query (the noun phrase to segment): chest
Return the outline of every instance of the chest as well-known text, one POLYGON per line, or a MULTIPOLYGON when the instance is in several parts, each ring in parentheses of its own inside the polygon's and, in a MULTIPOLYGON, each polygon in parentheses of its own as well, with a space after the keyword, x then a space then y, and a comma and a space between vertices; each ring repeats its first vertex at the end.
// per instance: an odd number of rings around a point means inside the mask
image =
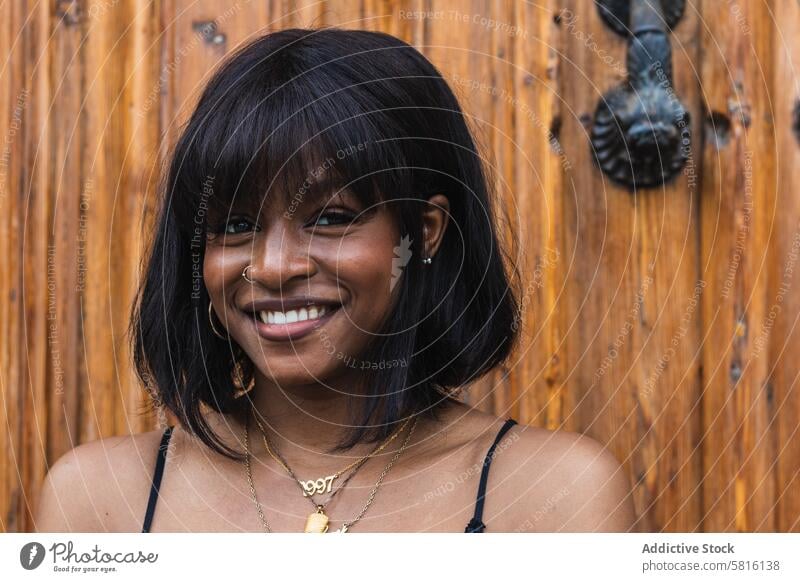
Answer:
MULTIPOLYGON (((470 451, 429 463, 395 467, 375 489, 382 469, 379 465, 362 469, 343 487, 339 482, 332 486, 333 497, 328 493, 314 495, 315 502, 325 504, 325 514, 330 518, 329 531, 335 531, 344 523, 351 523, 349 530, 355 532, 462 532, 474 513, 482 460, 470 451)), ((217 466, 194 459, 180 459, 165 469, 151 531, 258 532, 264 528, 244 466, 233 463, 217 466)), ((310 498, 304 496, 298 484, 276 466, 253 464, 253 487, 264 519, 273 532, 303 532, 308 517, 316 510, 310 498)))

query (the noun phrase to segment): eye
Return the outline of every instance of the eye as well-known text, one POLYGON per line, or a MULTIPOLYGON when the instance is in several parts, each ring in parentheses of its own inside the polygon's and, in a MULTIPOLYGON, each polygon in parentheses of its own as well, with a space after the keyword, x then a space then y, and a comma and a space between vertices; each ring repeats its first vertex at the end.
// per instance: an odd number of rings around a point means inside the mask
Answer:
POLYGON ((313 224, 316 226, 338 226, 352 223, 355 219, 355 214, 341 210, 329 210, 317 216, 317 217, 313 224))
POLYGON ((242 217, 233 217, 224 225, 224 234, 229 235, 243 234, 250 231, 253 227, 252 222, 242 217))

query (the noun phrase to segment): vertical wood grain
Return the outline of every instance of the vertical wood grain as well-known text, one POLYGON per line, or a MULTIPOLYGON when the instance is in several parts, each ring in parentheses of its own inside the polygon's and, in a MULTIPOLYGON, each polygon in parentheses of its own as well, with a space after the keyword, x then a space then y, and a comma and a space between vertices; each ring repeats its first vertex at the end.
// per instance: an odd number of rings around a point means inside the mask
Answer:
POLYGON ((561 425, 564 388, 562 338, 564 314, 555 307, 564 290, 565 265, 562 246, 563 230, 563 175, 571 164, 560 144, 561 102, 559 88, 563 34, 557 23, 560 7, 555 1, 535 4, 513 3, 514 16, 509 34, 513 40, 512 53, 514 109, 510 127, 514 150, 503 170, 507 181, 505 201, 508 213, 513 214, 520 232, 520 247, 514 259, 519 265, 523 280, 519 318, 523 338, 511 364, 511 381, 518 384, 519 405, 518 414, 521 421, 554 429, 561 425))
POLYGON ((768 7, 764 2, 738 3, 724 7, 704 1, 702 19, 702 91, 707 113, 701 203, 702 241, 701 257, 702 275, 708 283, 703 298, 704 335, 703 364, 705 388, 703 394, 703 505, 701 517, 705 531, 735 531, 772 530, 775 525, 771 499, 774 495, 774 478, 764 478, 773 471, 774 445, 768 437, 769 407, 766 386, 769 368, 768 351, 758 346, 767 310, 769 264, 775 260, 768 241, 775 221, 775 131, 771 95, 772 59, 771 40, 774 33, 768 7))
POLYGON ((15 153, 21 156, 25 168, 23 181, 18 185, 20 238, 21 279, 20 294, 22 314, 20 345, 23 372, 18 380, 18 419, 15 469, 21 481, 15 516, 18 527, 25 528, 30 521, 33 490, 27 486, 43 479, 47 431, 47 374, 49 347, 59 332, 51 333, 50 307, 51 300, 57 303, 54 277, 48 271, 48 247, 52 241, 50 225, 52 215, 54 187, 50 175, 53 159, 46 153, 52 137, 51 129, 47 121, 51 90, 50 66, 52 61, 47 45, 51 22, 51 12, 49 5, 38 5, 29 12, 30 20, 20 40, 25 52, 24 84, 31 90, 25 117, 25 130, 19 137, 19 148, 15 153))
MULTIPOLYGON (((800 532, 800 389, 799 324, 800 310, 800 203, 796 195, 796 186, 800 181, 800 107, 800 6, 794 2, 775 2, 772 23, 775 27, 772 49, 774 64, 771 97, 771 113, 774 118, 776 197, 769 237, 772 253, 766 267, 769 271, 768 302, 760 337, 769 340, 769 376, 764 387, 767 428, 764 433, 772 448, 768 461, 769 471, 759 476, 754 491, 759 491, 770 479, 774 482, 767 496, 761 493, 763 500, 759 513, 753 515, 749 527, 769 531, 800 532)), ((762 341, 760 349, 766 349, 762 341)))
MULTIPOLYGON (((81 21, 80 4, 58 4, 51 18, 53 32, 46 47, 53 59, 50 67, 51 89, 48 98, 48 111, 43 121, 52 127, 49 143, 41 142, 40 155, 53 157, 53 165, 49 174, 49 182, 53 192, 53 208, 47 226, 48 253, 47 258, 48 374, 46 392, 48 415, 44 439, 48 459, 53 461, 78 443, 80 432, 80 404, 85 395, 78 387, 83 352, 81 338, 80 299, 81 289, 91 284, 85 277, 86 260, 81 217, 82 209, 91 203, 92 185, 84 183, 82 145, 85 137, 82 112, 84 99, 82 46, 85 41, 86 28, 81 21), (63 435, 67 438, 47 439, 48 435, 63 435)), ((39 231, 36 236, 43 237, 46 231, 39 231)))
POLYGON ((630 381, 635 387, 636 406, 634 411, 636 431, 627 432, 625 424, 620 425, 618 456, 625 458, 624 450, 630 451, 632 477, 638 480, 643 529, 658 531, 701 531, 697 517, 702 501, 697 482, 700 477, 702 457, 699 445, 701 430, 700 395, 703 389, 701 372, 702 324, 701 303, 706 284, 700 272, 700 184, 702 169, 702 130, 697 64, 701 59, 698 40, 699 20, 696 10, 688 5, 685 14, 671 35, 675 93, 690 113, 692 142, 690 157, 681 174, 665 187, 644 191, 636 195, 635 228, 639 239, 634 252, 640 275, 637 282, 643 300, 638 333, 641 344, 627 365, 630 381))
POLYGON ((83 396, 80 440, 84 441, 122 432, 145 430, 153 421, 143 416, 145 400, 132 371, 127 333, 130 306, 138 281, 142 214, 147 208, 144 193, 154 171, 158 119, 153 100, 159 98, 158 59, 158 3, 141 1, 110 3, 95 0, 84 5, 85 42, 82 47, 82 57, 85 61, 85 98, 81 112, 86 134, 82 144, 84 184, 80 218, 85 228, 85 286, 80 293, 81 343, 85 348, 80 389, 83 396))
POLYGON ((25 133, 31 118, 32 87, 28 75, 28 37, 31 33, 26 22, 29 14, 17 3, 4 6, 0 42, 0 49, 5 57, 0 75, 0 173, 0 249, 3 259, 0 269, 0 289, 3 299, 0 311, 0 424, 0 530, 10 532, 23 530, 22 510, 29 483, 20 473, 20 464, 26 453, 22 431, 27 419, 21 405, 27 381, 23 365, 24 350, 20 347, 23 341, 22 250, 23 233, 20 218, 25 200, 24 187, 29 178, 26 156, 25 133))
MULTIPOLYGON (((603 94, 626 78, 625 41, 602 23, 593 2, 568 2, 561 18, 565 41, 561 80, 563 145, 572 163, 564 178, 564 260, 568 265, 567 292, 557 308, 566 313, 564 359, 567 364, 563 419, 565 427, 589 434, 608 445, 620 460, 633 483, 640 528, 649 531, 694 529, 697 525, 699 456, 693 451, 699 420, 695 403, 700 387, 696 360, 700 324, 698 310, 690 311, 697 283, 697 205, 686 173, 662 188, 631 192, 612 183, 595 167, 588 137, 594 111, 603 94)), ((698 56, 688 39, 697 21, 690 10, 673 36, 676 93, 696 118, 697 110, 690 65, 698 56)))

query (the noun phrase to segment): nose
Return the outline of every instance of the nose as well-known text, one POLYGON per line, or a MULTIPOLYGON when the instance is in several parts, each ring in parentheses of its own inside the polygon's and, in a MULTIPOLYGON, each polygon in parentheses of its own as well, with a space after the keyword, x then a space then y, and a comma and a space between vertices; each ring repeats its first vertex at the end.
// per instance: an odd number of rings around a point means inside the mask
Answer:
POLYGON ((278 292, 292 284, 294 280, 303 280, 312 276, 315 271, 314 261, 310 255, 310 247, 307 240, 298 233, 293 232, 291 220, 282 217, 277 220, 273 221, 264 229, 255 235, 247 276, 254 284, 259 284, 267 288, 278 292))

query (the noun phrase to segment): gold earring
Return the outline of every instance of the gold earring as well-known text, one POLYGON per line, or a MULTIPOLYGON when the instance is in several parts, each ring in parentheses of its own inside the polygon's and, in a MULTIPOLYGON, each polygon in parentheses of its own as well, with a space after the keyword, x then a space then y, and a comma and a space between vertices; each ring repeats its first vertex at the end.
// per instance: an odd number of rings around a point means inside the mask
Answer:
POLYGON ((242 397, 250 392, 255 387, 255 375, 254 373, 247 387, 243 387, 243 372, 241 362, 237 361, 234 367, 234 384, 237 389, 234 394, 234 398, 237 399, 242 397))
POLYGON ((464 386, 459 386, 451 388, 446 388, 441 386, 437 384, 432 384, 435 391, 443 396, 451 398, 458 398, 464 390, 464 386))
POLYGON ((208 313, 210 325, 214 334, 221 339, 225 340, 229 339, 227 335, 221 335, 217 329, 213 321, 212 310, 212 304, 209 300, 208 313))

